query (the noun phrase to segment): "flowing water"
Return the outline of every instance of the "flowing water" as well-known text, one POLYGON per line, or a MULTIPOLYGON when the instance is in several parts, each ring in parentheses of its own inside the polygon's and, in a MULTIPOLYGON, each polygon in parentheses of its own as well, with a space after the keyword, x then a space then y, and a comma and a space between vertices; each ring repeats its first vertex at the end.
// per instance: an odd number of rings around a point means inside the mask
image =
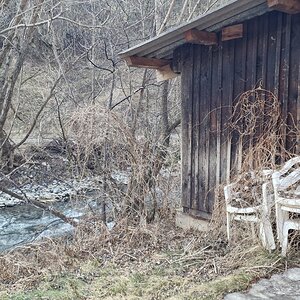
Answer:
MULTIPOLYGON (((28 243, 43 237, 51 237, 64 235, 72 232, 73 228, 72 226, 66 223, 49 213, 41 209, 28 204, 18 205, 12 207, 8 207, 0 209, 0 251, 8 250, 22 244, 28 243)), ((74 204, 72 200, 68 202, 57 203, 52 206, 64 213, 67 216, 73 218, 78 219, 91 209, 96 209, 96 201, 91 201, 83 203, 78 203, 74 204)))
MULTIPOLYGON (((4 193, 0 192, 0 252, 11 249, 19 245, 25 244, 34 241, 43 237, 49 237, 60 236, 72 233, 73 227, 48 212, 29 204, 19 204, 21 202, 4 193)), ((23 185, 22 190, 29 198, 36 199, 43 199, 68 217, 78 219, 89 212, 100 213, 100 209, 98 204, 103 196, 99 189, 98 177, 88 178, 79 181, 72 179, 65 180, 64 182, 54 181, 50 184, 38 185, 23 185), (79 201, 74 199, 82 199, 79 201)), ((121 175, 117 174, 116 180, 120 181, 125 179, 121 175)), ((113 222, 107 224, 108 228, 113 228, 113 222)), ((107 211, 111 211, 111 207, 107 205, 107 211)), ((19 193, 19 190, 16 189, 12 192, 19 193)))

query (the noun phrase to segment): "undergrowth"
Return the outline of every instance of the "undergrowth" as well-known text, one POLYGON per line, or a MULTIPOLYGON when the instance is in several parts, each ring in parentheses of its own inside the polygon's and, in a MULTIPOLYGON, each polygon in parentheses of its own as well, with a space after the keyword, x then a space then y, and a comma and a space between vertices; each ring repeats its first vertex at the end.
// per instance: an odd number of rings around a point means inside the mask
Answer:
POLYGON ((298 256, 293 256, 293 261, 283 261, 278 252, 270 253, 265 252, 254 240, 247 235, 247 231, 242 232, 238 243, 228 245, 224 235, 219 230, 219 234, 184 231, 175 227, 173 217, 143 226, 133 226, 125 219, 119 222, 115 228, 109 232, 100 221, 88 219, 77 228, 73 237, 68 239, 48 239, 36 244, 28 245, 5 254, 0 257, 0 291, 0 299, 6 300, 11 299, 89 299, 222 299, 223 295, 227 293, 246 289, 252 283, 262 277, 269 277, 272 273, 282 271, 288 266, 298 266, 300 261, 298 256))
MULTIPOLYGON (((110 231, 98 217, 87 217, 76 227, 73 235, 69 237, 43 240, 35 244, 23 246, 0 256, 0 299, 8 300, 43 299, 210 299, 222 299, 225 294, 246 289, 260 278, 268 277, 289 267, 300 266, 300 255, 295 251, 289 260, 281 257, 279 251, 269 253, 262 249, 258 240, 252 234, 249 224, 242 222, 237 226, 230 244, 226 241, 225 204, 221 185, 216 191, 215 207, 209 232, 185 231, 176 227, 173 209, 164 198, 163 205, 158 206, 156 196, 150 201, 155 212, 152 218, 144 218, 150 215, 146 210, 147 198, 155 188, 162 169, 162 161, 166 159, 157 144, 154 148, 132 137, 116 117, 112 115, 114 127, 109 132, 117 133, 121 142, 113 148, 117 158, 119 152, 126 153, 122 159, 132 168, 127 193, 116 194, 117 201, 124 199, 123 207, 128 214, 117 214, 116 226, 110 231), (119 144, 128 146, 120 148, 119 144), (161 160, 158 165, 157 158, 161 160)), ((279 107, 274 95, 260 88, 242 95, 231 120, 233 133, 240 135, 238 145, 243 154, 238 162, 237 173, 275 167, 275 163, 280 154, 283 161, 290 154, 283 151, 281 130, 283 126, 279 117, 279 107), (264 120, 270 127, 261 128, 261 117, 265 113, 264 120)), ((109 161, 105 153, 94 146, 95 139, 91 136, 84 136, 85 128, 78 130, 78 123, 74 122, 71 126, 78 135, 78 142, 85 138, 85 148, 77 147, 78 152, 76 165, 81 164, 84 172, 93 155, 101 154, 106 167, 104 185, 108 194, 117 188, 110 186, 108 180, 113 170, 106 165, 109 161)), ((110 137, 106 133, 99 137, 96 130, 91 130, 99 139, 103 139, 105 146, 110 137)), ((85 120, 90 120, 90 114, 96 111, 89 111, 83 116, 85 120)), ((167 191, 172 190, 174 185, 167 182, 167 191)), ((94 128, 95 123, 81 122, 94 128)), ((252 191, 253 185, 247 185, 252 191)), ((103 171, 100 167, 99 174, 103 171)))

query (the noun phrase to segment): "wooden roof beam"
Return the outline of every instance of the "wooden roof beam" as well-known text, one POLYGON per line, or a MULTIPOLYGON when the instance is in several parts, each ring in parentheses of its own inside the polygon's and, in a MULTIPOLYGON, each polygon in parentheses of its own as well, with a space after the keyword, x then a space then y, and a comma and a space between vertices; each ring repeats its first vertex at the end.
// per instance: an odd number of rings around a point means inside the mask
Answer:
POLYGON ((281 11, 290 14, 295 14, 300 13, 300 0, 267 0, 268 4, 269 7, 275 10, 281 11))
POLYGON ((243 36, 243 24, 236 24, 238 25, 234 25, 226 27, 222 29, 222 41, 227 41, 235 39, 242 38, 243 36))
POLYGON ((218 44, 218 39, 216 33, 212 32, 205 31, 201 31, 196 29, 193 29, 186 31, 184 35, 186 42, 195 44, 208 45, 214 45, 218 44))
POLYGON ((143 57, 137 56, 129 56, 125 58, 125 59, 129 67, 136 67, 154 69, 159 69, 171 63, 171 61, 162 59, 150 58, 143 57))

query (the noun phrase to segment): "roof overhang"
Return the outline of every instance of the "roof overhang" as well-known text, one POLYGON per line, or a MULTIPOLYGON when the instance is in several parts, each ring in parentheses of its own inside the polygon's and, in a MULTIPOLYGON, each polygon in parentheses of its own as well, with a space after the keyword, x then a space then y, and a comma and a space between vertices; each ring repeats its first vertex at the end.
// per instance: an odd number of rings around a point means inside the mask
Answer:
POLYGON ((237 24, 242 22, 264 14, 275 9, 290 13, 295 13, 299 12, 300 0, 235 0, 220 8, 206 13, 188 22, 176 27, 170 29, 160 35, 120 53, 119 55, 127 61, 128 66, 157 69, 160 70, 164 68, 165 70, 172 60, 173 56, 173 52, 177 47, 187 43, 193 43, 193 40, 188 40, 188 37, 198 37, 200 42, 202 37, 203 44, 209 45, 215 43, 215 38, 212 34, 219 32, 226 27, 233 24, 237 24), (195 35, 191 30, 196 31, 195 35))

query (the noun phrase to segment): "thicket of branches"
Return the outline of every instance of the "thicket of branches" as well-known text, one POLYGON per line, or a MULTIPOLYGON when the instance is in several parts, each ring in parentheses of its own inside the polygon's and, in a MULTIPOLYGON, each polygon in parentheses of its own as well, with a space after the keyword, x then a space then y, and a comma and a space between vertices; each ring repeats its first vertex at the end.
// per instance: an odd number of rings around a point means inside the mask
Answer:
POLYGON ((126 192, 123 196, 128 207, 133 211, 142 211, 144 216, 150 220, 154 216, 145 212, 145 200, 155 187, 155 181, 167 157, 171 134, 180 124, 179 85, 178 80, 157 84, 154 71, 135 69, 129 70, 118 56, 119 52, 164 31, 169 27, 188 20, 202 12, 207 11, 225 2, 210 0, 204 1, 194 0, 170 1, 156 0, 147 1, 133 0, 86 0, 82 1, 56 0, 1 0, 0 5, 0 138, 2 178, 16 166, 15 155, 23 144, 42 144, 45 138, 60 138, 64 143, 70 162, 76 165, 77 176, 85 174, 87 170, 93 170, 94 174, 103 176, 104 190, 111 177, 111 170, 122 164, 131 168, 131 178, 126 192))

